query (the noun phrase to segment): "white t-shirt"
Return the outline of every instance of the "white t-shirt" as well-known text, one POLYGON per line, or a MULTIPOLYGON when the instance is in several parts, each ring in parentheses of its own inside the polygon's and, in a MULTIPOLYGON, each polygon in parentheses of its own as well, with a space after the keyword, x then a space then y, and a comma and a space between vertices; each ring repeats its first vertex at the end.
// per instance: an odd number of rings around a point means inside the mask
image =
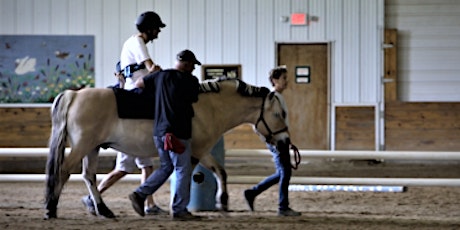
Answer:
MULTIPOLYGON (((142 38, 137 35, 133 35, 128 39, 125 42, 122 48, 120 59, 120 65, 122 70, 127 66, 133 64, 141 64, 146 60, 150 59, 146 45, 142 38)), ((114 169, 127 172, 132 173, 136 164, 138 168, 142 168, 153 165, 153 158, 149 157, 136 157, 129 155, 120 152, 117 156, 116 165, 114 169)), ((133 73, 132 77, 126 79, 124 89, 130 90, 135 88, 135 83, 137 79, 144 76, 148 74, 147 69, 142 69, 133 73)))
POLYGON ((123 69, 127 66, 133 64, 137 64, 139 65, 145 61, 151 58, 148 52, 147 46, 146 45, 142 38, 137 35, 133 35, 128 39, 125 42, 122 48, 121 54, 120 57, 120 63, 121 69, 123 69))
MULTIPOLYGON (((129 65, 136 64, 140 65, 140 64, 149 59, 151 59, 146 45, 142 38, 137 35, 133 35, 128 39, 125 42, 122 48, 120 59, 120 65, 122 70, 129 65)), ((129 90, 135 88, 135 83, 137 79, 144 76, 148 74, 147 69, 142 69, 133 73, 133 76, 130 78, 126 78, 126 82, 124 88, 129 90)))

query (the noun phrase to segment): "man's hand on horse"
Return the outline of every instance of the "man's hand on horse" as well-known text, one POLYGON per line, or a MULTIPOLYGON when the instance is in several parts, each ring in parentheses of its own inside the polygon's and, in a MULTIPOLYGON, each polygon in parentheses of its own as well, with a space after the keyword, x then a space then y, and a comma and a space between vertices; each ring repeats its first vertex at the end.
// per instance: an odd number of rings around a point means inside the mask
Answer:
POLYGON ((154 71, 152 72, 161 71, 162 69, 160 65, 159 65, 154 65, 154 71))

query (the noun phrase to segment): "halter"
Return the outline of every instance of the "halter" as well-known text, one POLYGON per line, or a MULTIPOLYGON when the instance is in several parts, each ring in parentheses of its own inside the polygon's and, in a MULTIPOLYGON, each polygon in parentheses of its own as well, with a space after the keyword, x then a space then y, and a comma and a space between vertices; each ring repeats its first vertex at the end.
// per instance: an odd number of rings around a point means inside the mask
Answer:
MULTIPOLYGON (((266 97, 264 97, 262 103, 260 115, 258 119, 255 124, 256 130, 259 123, 260 122, 262 122, 268 132, 268 135, 264 136, 265 137, 265 141, 268 143, 271 141, 274 136, 280 133, 288 131, 288 127, 286 125, 286 127, 275 132, 272 132, 272 131, 269 127, 263 116, 264 114, 264 109, 265 101, 266 97)), ((290 149, 293 150, 294 154, 294 164, 291 164, 291 167, 295 170, 297 170, 301 162, 301 157, 298 149, 295 145, 291 143, 290 145, 290 149)))
POLYGON ((260 115, 258 119, 255 124, 256 129, 260 121, 261 122, 262 122, 268 132, 268 135, 264 136, 266 142, 269 143, 275 135, 279 134, 280 133, 288 131, 288 127, 286 125, 286 127, 275 132, 272 132, 272 131, 268 125, 264 118, 264 109, 265 101, 266 97, 264 97, 262 103, 260 115))

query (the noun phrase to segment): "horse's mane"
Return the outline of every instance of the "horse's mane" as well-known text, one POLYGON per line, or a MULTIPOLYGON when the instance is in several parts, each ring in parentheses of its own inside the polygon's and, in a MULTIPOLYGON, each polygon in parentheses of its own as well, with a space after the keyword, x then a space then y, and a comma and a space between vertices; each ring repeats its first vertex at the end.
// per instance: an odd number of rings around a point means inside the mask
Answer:
POLYGON ((199 92, 202 93, 207 93, 211 92, 218 93, 220 90, 220 83, 227 81, 235 81, 236 83, 236 91, 242 95, 242 96, 257 97, 264 97, 270 92, 268 88, 264 87, 259 87, 248 84, 241 80, 240 79, 224 77, 220 77, 220 78, 211 79, 203 81, 200 85, 200 89, 199 92))

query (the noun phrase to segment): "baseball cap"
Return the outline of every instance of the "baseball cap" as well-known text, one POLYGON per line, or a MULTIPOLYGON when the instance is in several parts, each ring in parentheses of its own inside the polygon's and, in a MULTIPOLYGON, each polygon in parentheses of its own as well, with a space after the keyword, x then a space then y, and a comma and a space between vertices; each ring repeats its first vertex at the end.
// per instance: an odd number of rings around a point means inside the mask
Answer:
POLYGON ((201 65, 201 62, 197 60, 193 52, 187 49, 186 49, 177 54, 177 60, 182 61, 187 61, 195 63, 193 64, 201 65))

